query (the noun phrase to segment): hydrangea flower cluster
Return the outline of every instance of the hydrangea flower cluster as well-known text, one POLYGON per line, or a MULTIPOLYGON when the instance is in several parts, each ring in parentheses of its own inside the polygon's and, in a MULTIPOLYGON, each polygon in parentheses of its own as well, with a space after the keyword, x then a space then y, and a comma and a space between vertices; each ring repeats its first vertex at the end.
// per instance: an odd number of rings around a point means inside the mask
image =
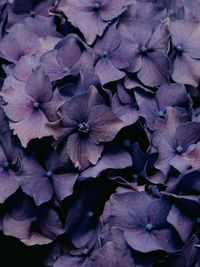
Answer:
MULTIPOLYGON (((142 266, 146 267, 167 266, 200 267, 200 80, 200 0, 14 0, 0 0, 0 7, 0 217, 0 227, 3 245, 8 242, 9 246, 22 246, 20 253, 20 266, 31 266, 21 262, 26 252, 30 251, 37 262, 33 266, 66 267, 127 267, 142 266)), ((14 266, 9 261, 7 266, 14 266)))

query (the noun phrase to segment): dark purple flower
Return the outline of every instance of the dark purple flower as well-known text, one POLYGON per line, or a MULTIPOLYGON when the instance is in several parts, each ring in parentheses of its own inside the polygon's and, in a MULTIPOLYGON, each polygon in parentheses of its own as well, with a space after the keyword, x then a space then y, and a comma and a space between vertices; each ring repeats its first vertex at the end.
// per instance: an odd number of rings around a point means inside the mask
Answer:
POLYGON ((174 107, 180 111, 184 112, 186 111, 185 107, 187 108, 189 105, 190 99, 184 86, 180 84, 167 84, 163 85, 157 90, 154 98, 150 97, 144 97, 142 102, 140 106, 139 115, 145 118, 146 122, 148 128, 153 131, 154 129, 155 120, 158 118, 164 118, 165 116, 167 106, 171 106, 174 107))
POLYGON ((82 54, 81 53, 81 49, 78 43, 78 38, 75 34, 71 34, 62 39, 56 46, 54 50, 48 52, 41 57, 41 61, 43 64, 45 73, 49 76, 51 81, 53 81, 61 79, 66 76, 72 75, 75 76, 78 74, 82 67, 82 61, 84 60, 85 67, 84 65, 83 69, 87 67, 88 63, 86 64, 87 61, 91 62, 91 56, 86 52, 82 54))
POLYGON ((103 37, 96 42, 94 46, 94 51, 97 57, 97 61, 95 67, 95 72, 99 77, 100 80, 103 85, 110 82, 122 79, 125 75, 125 72, 122 70, 129 66, 131 62, 132 56, 131 52, 133 51, 132 45, 125 40, 116 29, 115 23, 114 25, 110 26, 103 37))
POLYGON ((153 136, 153 142, 154 146, 158 148, 159 153, 159 157, 157 163, 156 161, 155 167, 159 169, 166 175, 167 175, 170 169, 170 165, 177 169, 178 171, 182 172, 186 170, 190 165, 184 157, 184 154, 192 150, 197 142, 199 141, 200 137, 200 124, 195 122, 186 122, 186 116, 175 109, 171 107, 167 107, 166 115, 166 119, 157 118, 156 123, 156 130, 153 136))
POLYGON ((48 157, 44 168, 34 158, 28 157, 24 157, 22 161, 22 165, 20 170, 18 173, 16 178, 24 192, 29 195, 32 196, 37 206, 49 201, 52 197, 54 192, 56 197, 60 201, 69 196, 73 194, 73 187, 79 174, 77 173, 70 171, 70 163, 65 152, 64 159, 62 153, 52 152, 48 157))
POLYGON ((57 9, 65 14, 70 22, 82 32, 88 44, 92 44, 95 40, 97 36, 101 36, 106 28, 113 19, 117 17, 124 12, 125 8, 125 0, 118 0, 117 2, 113 0, 84 0, 86 1, 80 0, 62 0, 57 9))
POLYGON ((170 30, 172 42, 174 47, 173 52, 174 60, 172 70, 172 76, 173 80, 179 83, 188 84, 195 86, 199 86, 200 64, 199 60, 200 56, 200 26, 199 22, 195 21, 190 21, 178 20, 170 23, 170 30))
POLYGON ((75 193, 68 212, 66 220, 66 230, 69 235, 71 241, 74 246, 81 249, 85 248, 89 248, 98 242, 99 236, 99 232, 101 228, 101 225, 99 217, 100 213, 100 207, 102 206, 104 198, 102 198, 102 194, 106 194, 107 188, 106 190, 106 185, 99 180, 94 180, 96 181, 92 182, 87 181, 82 184, 75 193))
POLYGON ((166 55, 169 35, 165 24, 161 23, 153 32, 151 25, 144 21, 134 21, 130 19, 126 19, 119 24, 118 29, 123 36, 127 38, 134 48, 132 52, 132 63, 127 70, 132 73, 136 73, 140 81, 145 85, 153 87, 161 85, 168 81, 168 63, 166 55))
POLYGON ((81 170, 89 166, 91 162, 94 166, 100 157, 104 147, 103 142, 108 142, 114 139, 119 130, 122 128, 122 122, 113 113, 110 108, 105 105, 102 97, 98 93, 97 89, 91 85, 90 89, 83 93, 73 97, 62 107, 60 114, 61 119, 53 123, 47 123, 47 128, 58 142, 65 141, 65 146, 67 146, 67 151, 74 165, 81 170))
POLYGON ((31 139, 37 138, 41 138, 45 136, 50 136, 50 134, 45 127, 45 124, 50 121, 55 121, 57 118, 57 111, 64 102, 59 93, 57 89, 52 93, 51 84, 48 77, 44 74, 42 66, 40 66, 33 70, 26 83, 25 88, 9 87, 3 90, 1 93, 5 102, 8 103, 4 106, 4 110, 10 121, 10 128, 14 130, 14 134, 18 136, 21 142, 22 146, 26 147, 28 143, 31 139))
POLYGON ((120 82, 118 85, 118 89, 117 93, 114 94, 111 100, 111 104, 112 110, 123 122, 124 123, 124 127, 131 125, 136 122, 139 118, 138 113, 138 107, 137 103, 135 99, 134 92, 132 95, 127 92, 124 87, 120 82))
POLYGON ((57 236, 63 234, 64 230, 61 222, 56 212, 52 209, 45 207, 40 208, 36 209, 31 200, 31 199, 26 196, 20 196, 18 194, 12 199, 10 211, 4 216, 3 221, 3 230, 4 234, 18 238, 24 243, 28 246, 49 244, 54 241, 57 236))
POLYGON ((170 252, 175 251, 180 248, 176 233, 170 226, 167 222, 167 218, 171 205, 167 202, 161 199, 153 199, 144 192, 126 192, 128 193, 114 194, 111 198, 111 206, 110 227, 119 227, 123 229, 126 242, 135 250, 145 253, 160 250, 162 250, 170 252))

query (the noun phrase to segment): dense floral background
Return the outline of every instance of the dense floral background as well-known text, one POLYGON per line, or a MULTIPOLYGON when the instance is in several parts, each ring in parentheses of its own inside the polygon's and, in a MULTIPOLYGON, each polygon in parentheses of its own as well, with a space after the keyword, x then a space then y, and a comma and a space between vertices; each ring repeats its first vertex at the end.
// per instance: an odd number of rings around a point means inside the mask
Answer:
POLYGON ((158 266, 181 267, 200 267, 200 46, 200 0, 0 0, 0 185, 0 234, 1 260, 7 262, 5 266, 64 267, 154 267, 158 266))

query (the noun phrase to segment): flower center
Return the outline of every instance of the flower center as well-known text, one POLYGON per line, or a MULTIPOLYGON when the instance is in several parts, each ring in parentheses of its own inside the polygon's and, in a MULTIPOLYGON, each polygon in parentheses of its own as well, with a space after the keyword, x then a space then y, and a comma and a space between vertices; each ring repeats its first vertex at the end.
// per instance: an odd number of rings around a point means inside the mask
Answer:
POLYGON ((100 10, 101 8, 100 4, 97 2, 95 4, 94 2, 93 9, 95 12, 96 12, 100 10))
POLYGON ((87 122, 83 122, 81 123, 80 123, 78 127, 78 131, 85 134, 88 133, 88 132, 90 128, 87 122))
POLYGON ((3 164, 3 168, 6 169, 6 170, 10 168, 10 166, 9 162, 4 162, 3 164))
POLYGON ((88 255, 89 251, 89 250, 90 249, 86 248, 82 250, 82 254, 84 255, 88 255))
POLYGON ((183 147, 182 146, 178 146, 176 149, 176 151, 178 154, 182 154, 183 150, 183 147))
POLYGON ((64 73, 69 74, 70 74, 70 69, 68 67, 64 67, 63 69, 64 73))
POLYGON ((87 213, 87 216, 90 218, 94 216, 94 212, 91 211, 87 213))
POLYGON ((147 224, 146 226, 146 230, 150 232, 153 230, 153 225, 151 224, 147 224))
POLYGON ((141 54, 143 54, 143 55, 147 53, 148 49, 144 46, 141 46, 143 47, 139 47, 141 48, 139 49, 141 54))
POLYGON ((50 178, 51 176, 52 178, 53 173, 50 169, 46 174, 46 176, 50 178))
POLYGON ((157 113, 158 118, 159 117, 160 118, 164 118, 165 111, 161 110, 157 113))
POLYGON ((176 48, 177 51, 180 55, 183 51, 183 46, 182 45, 178 45, 176 48))
POLYGON ((31 11, 30 14, 31 17, 35 17, 35 12, 33 11, 31 11))
POLYGON ((133 174, 132 178, 135 180, 138 180, 138 174, 133 174))
POLYGON ((109 58, 109 55, 105 50, 101 56, 103 58, 109 58))
POLYGON ((37 110, 40 108, 40 103, 36 102, 34 102, 33 105, 34 109, 37 110))

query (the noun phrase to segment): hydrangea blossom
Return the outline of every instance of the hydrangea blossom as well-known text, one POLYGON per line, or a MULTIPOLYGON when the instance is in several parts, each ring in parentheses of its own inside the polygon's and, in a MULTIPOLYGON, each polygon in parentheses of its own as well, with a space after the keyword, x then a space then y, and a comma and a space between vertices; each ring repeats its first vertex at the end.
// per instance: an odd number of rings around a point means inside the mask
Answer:
POLYGON ((1 0, 0 7, 0 232, 1 260, 9 266, 27 266, 27 257, 33 266, 58 267, 106 267, 199 266, 200 258, 200 181, 200 92, 199 88, 200 66, 200 29, 200 0, 5 0, 1 0), (18 257, 7 257, 7 250, 14 251, 18 257))

